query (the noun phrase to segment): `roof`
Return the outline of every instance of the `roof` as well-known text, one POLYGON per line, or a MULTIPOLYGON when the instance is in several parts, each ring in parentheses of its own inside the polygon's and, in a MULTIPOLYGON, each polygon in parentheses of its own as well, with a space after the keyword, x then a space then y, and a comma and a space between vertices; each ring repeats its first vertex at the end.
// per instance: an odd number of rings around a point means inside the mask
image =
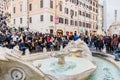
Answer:
POLYGON ((109 26, 111 27, 116 26, 120 26, 120 22, 114 22, 109 26))

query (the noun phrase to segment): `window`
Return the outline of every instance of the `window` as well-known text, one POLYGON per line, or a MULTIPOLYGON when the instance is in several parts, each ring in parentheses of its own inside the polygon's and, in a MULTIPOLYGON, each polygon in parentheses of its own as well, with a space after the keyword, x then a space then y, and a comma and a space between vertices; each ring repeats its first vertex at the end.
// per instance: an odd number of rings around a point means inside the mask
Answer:
POLYGON ((40 8, 43 8, 43 0, 40 0, 40 8))
POLYGON ((89 24, 89 28, 91 28, 91 24, 89 24))
POLYGON ((91 14, 89 14, 89 18, 91 18, 91 14))
POLYGON ((92 6, 89 6, 89 10, 92 10, 92 6))
POLYGON ((82 26, 81 21, 79 21, 79 26, 82 26))
POLYGON ((96 7, 98 7, 98 4, 96 4, 96 7))
POLYGON ((64 23, 63 18, 60 17, 59 19, 59 23, 63 23, 63 21, 64 23))
POLYGON ((74 11, 72 9, 70 12, 71 16, 74 16, 74 11))
POLYGON ((40 16, 40 21, 43 21, 43 15, 40 16))
POLYGON ((98 9, 96 9, 96 13, 98 13, 98 9))
POLYGON ((32 23, 32 17, 30 17, 29 20, 30 23, 32 23))
POLYGON ((20 24, 22 24, 22 18, 20 18, 20 24))
POLYGON ((68 24, 68 19, 65 19, 65 24, 68 24))
POLYGON ((75 12, 75 16, 77 16, 77 12, 75 12))
POLYGON ((85 12, 83 12, 83 16, 85 16, 85 12))
POLYGON ((14 18, 13 23, 16 24, 16 19, 15 20, 14 18))
POLYGON ((85 27, 85 22, 83 22, 83 27, 85 27))
POLYGON ((86 25, 87 29, 89 27, 87 22, 86 25))
POLYGON ((93 8, 94 13, 95 12, 95 8, 93 8))
POLYGON ((29 11, 32 11, 32 4, 29 4, 29 11))
POLYGON ((53 17, 54 16, 50 15, 50 21, 53 22, 53 17))
POLYGON ((13 13, 16 13, 16 9, 17 8, 13 7, 13 13))
POLYGON ((20 4, 20 12, 22 12, 22 4, 20 4))
POLYGON ((90 4, 92 4, 92 1, 90 1, 90 4))
POLYGON ((93 6, 95 6, 95 2, 93 2, 93 6))
POLYGON ((86 8, 89 8, 89 6, 90 5, 86 4, 86 8))
POLYGON ((81 13, 83 12, 79 11, 79 15, 81 15, 81 13))
POLYGON ((76 20, 75 22, 75 26, 79 25, 78 24, 76 20))
POLYGON ((90 14, 86 13, 86 17, 89 17, 89 15, 90 14))
POLYGON ((67 15, 68 13, 68 8, 63 9, 66 11, 64 11, 67 15))
POLYGON ((70 22, 70 25, 74 25, 74 21, 72 19, 70 22))
POLYGON ((53 0, 50 0, 50 8, 53 8, 53 0))
POLYGON ((62 5, 60 3, 59 8, 59 10, 62 11, 62 5))

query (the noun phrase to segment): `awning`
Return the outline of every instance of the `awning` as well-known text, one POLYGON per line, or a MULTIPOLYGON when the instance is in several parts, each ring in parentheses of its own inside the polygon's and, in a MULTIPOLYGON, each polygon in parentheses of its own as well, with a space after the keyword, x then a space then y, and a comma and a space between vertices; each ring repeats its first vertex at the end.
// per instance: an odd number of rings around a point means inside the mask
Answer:
POLYGON ((66 35, 69 35, 69 32, 67 30, 66 35))
POLYGON ((61 33, 64 32, 60 29, 56 31, 59 33, 61 33))
POLYGON ((73 35, 73 32, 70 32, 71 35, 73 35))

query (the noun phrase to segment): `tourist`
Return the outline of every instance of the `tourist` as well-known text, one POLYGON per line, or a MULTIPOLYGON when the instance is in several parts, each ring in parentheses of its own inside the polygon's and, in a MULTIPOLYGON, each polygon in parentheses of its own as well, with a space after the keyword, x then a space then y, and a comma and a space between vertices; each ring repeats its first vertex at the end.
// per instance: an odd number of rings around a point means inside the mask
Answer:
POLYGON ((106 51, 109 52, 111 51, 112 44, 111 43, 111 37, 110 36, 106 36, 105 41, 104 43, 106 47, 106 51))
POLYGON ((80 37, 76 34, 78 33, 74 33, 74 41, 78 40, 79 38, 80 37))
POLYGON ((99 36, 97 43, 99 51, 100 51, 104 48, 103 37, 101 36, 99 36))
POLYGON ((26 48, 24 42, 21 40, 18 42, 19 50, 22 51, 22 55, 25 55, 25 52, 26 48))
POLYGON ((120 53, 120 44, 119 44, 117 49, 114 54, 116 62, 117 61, 119 61, 120 53))
POLYGON ((113 50, 116 50, 118 45, 118 36, 114 34, 113 37, 113 50))

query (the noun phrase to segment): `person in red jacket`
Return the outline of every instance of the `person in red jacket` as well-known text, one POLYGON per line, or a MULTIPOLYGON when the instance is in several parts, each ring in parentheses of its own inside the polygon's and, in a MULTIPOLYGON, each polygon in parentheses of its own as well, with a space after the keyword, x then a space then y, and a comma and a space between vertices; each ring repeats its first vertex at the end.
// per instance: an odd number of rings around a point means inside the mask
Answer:
POLYGON ((113 35, 113 48, 115 51, 118 47, 118 36, 117 35, 113 35))

